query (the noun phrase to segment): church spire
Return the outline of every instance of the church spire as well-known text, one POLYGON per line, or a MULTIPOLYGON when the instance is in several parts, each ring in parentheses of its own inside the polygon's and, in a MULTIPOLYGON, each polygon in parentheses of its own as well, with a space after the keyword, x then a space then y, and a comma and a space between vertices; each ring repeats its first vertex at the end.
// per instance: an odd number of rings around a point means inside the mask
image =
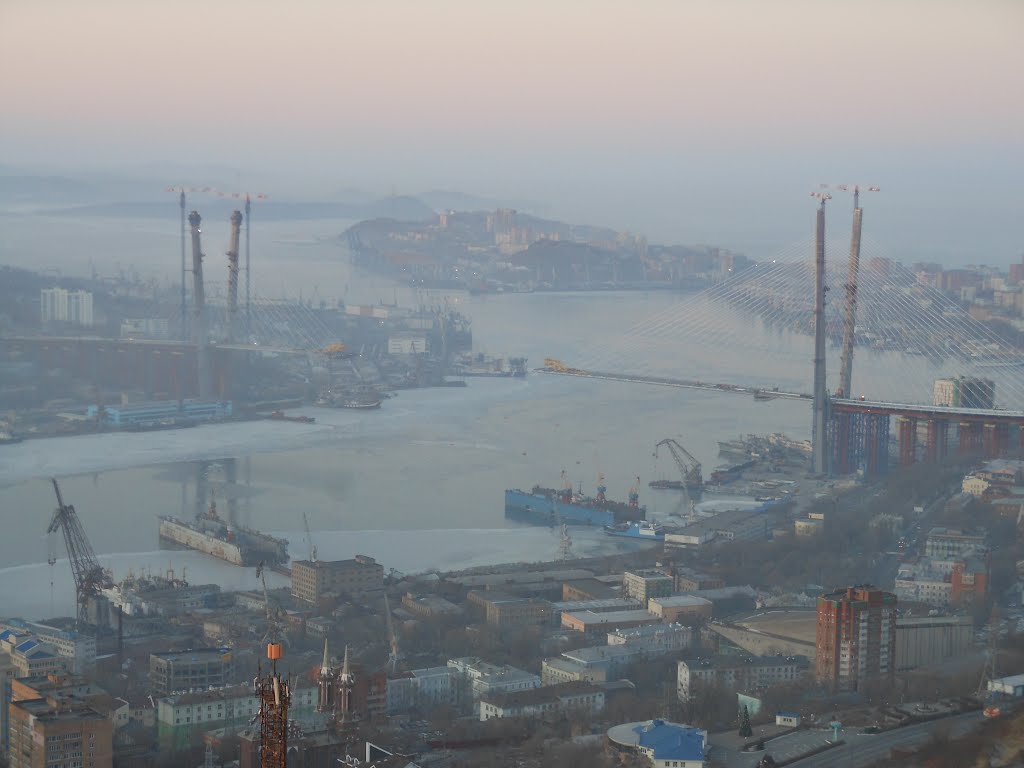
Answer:
POLYGON ((321 675, 324 676, 328 675, 330 671, 330 666, 328 646, 328 640, 325 636, 323 657, 321 669, 321 675))

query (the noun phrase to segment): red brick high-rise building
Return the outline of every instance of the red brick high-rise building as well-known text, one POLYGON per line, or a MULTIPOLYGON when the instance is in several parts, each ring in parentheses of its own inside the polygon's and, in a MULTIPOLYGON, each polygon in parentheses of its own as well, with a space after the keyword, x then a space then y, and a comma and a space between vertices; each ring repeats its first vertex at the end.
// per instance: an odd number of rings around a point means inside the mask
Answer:
POLYGON ((893 679, 895 670, 896 596, 867 585, 851 587, 822 595, 817 600, 816 656, 815 667, 817 680, 837 690, 858 690, 866 680, 881 678, 893 679))

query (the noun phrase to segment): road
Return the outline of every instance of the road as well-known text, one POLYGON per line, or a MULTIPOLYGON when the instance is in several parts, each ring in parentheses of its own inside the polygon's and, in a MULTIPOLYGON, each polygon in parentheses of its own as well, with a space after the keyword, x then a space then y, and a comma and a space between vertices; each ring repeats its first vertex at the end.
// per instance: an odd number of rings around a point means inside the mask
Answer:
MULTIPOLYGON (((843 736, 845 744, 817 755, 790 763, 791 768, 862 768, 889 756, 894 747, 919 747, 927 743, 934 733, 941 732, 952 738, 961 736, 979 726, 984 720, 982 713, 977 711, 938 720, 900 728, 874 735, 846 732, 843 736)), ((767 752, 771 753, 771 742, 769 742, 767 752)))

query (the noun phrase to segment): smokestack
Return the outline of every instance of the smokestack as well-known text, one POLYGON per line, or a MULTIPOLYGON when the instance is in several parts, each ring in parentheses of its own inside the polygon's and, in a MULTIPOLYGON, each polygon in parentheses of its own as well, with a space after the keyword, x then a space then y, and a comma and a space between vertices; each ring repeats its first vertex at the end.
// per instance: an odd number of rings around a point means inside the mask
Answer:
POLYGON ((210 378, 209 352, 207 337, 205 303, 205 294, 203 278, 201 240, 201 217, 197 211, 192 211, 188 218, 191 229, 193 257, 194 311, 194 339, 197 346, 197 365, 199 397, 206 400, 212 397, 212 382, 210 378))

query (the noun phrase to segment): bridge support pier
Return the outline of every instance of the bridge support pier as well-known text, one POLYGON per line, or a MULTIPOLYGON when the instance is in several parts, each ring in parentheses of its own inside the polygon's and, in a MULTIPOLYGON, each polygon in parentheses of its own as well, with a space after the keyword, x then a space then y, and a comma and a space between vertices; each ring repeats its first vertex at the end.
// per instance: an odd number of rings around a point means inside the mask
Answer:
POLYGON ((926 424, 925 463, 938 463, 944 460, 947 454, 948 432, 948 421, 936 419, 929 419, 926 424))
POLYGON ((889 443, 890 419, 889 415, 873 414, 864 414, 864 470, 866 475, 870 477, 886 474, 888 470, 889 458, 889 443))
POLYGON ((1006 452, 1008 441, 1008 426, 1004 424, 986 423, 983 427, 983 448, 985 457, 989 459, 997 458, 1006 452))
POLYGON ((829 441, 831 454, 830 461, 831 473, 841 475, 850 474, 853 470, 850 460, 851 448, 851 425, 852 419, 851 414, 844 412, 832 412, 829 422, 829 441))
POLYGON ((980 452, 981 446, 982 438, 978 424, 968 421, 960 421, 958 428, 958 451, 960 456, 968 456, 980 452))
POLYGON ((897 421, 897 431, 901 466, 909 466, 915 463, 916 455, 917 420, 909 417, 899 417, 897 421))

